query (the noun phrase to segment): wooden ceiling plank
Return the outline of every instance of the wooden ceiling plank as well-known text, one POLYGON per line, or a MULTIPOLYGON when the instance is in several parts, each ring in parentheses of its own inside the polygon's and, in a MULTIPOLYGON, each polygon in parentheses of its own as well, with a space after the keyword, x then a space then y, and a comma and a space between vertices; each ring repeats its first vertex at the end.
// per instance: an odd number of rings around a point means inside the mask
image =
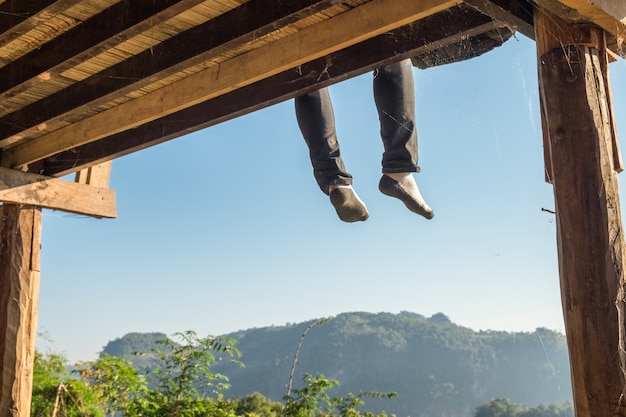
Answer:
POLYGON ((4 3, 0 4, 0 15, 2 15, 0 22, 0 45, 3 45, 11 41, 48 20, 53 16, 73 6, 82 0, 9 0, 4 3))
POLYGON ((54 176, 65 175, 83 167, 88 166, 110 159, 123 156, 266 107, 370 71, 376 67, 423 53, 459 41, 461 37, 487 32, 497 26, 489 17, 470 9, 457 7, 448 11, 431 16, 337 52, 268 78, 130 130, 125 131, 59 154, 45 160, 44 174, 54 176), (449 25, 450 20, 456 22, 455 26, 449 25))
POLYGON ((103 217, 112 218, 116 217, 115 191, 109 189, 91 186, 35 174, 22 172, 0 167, 0 201, 6 203, 30 205, 97 217, 103 217))
POLYGON ((122 0, 38 48, 10 63, 0 69, 0 100, 8 98, 41 82, 47 81, 82 61, 142 32, 203 1, 196 0, 192 2, 181 0, 157 0, 141 4, 132 0, 122 0))
POLYGON ((183 79, 137 99, 127 102, 66 127, 18 145, 3 152, 1 165, 14 168, 21 167, 61 152, 143 124, 223 94, 334 52, 462 3, 462 0, 425 0, 418 2, 411 0, 375 0, 291 35, 183 79))
POLYGON ((6 147, 22 138, 37 133, 48 124, 52 125, 75 118, 75 114, 95 108, 108 102, 114 98, 134 91, 154 81, 156 74, 163 77, 242 45, 295 21, 311 15, 342 1, 340 0, 292 0, 288 2, 268 2, 264 0, 251 0, 243 5, 169 39, 65 89, 12 113, 0 118, 1 133, 0 138, 0 147, 6 147))

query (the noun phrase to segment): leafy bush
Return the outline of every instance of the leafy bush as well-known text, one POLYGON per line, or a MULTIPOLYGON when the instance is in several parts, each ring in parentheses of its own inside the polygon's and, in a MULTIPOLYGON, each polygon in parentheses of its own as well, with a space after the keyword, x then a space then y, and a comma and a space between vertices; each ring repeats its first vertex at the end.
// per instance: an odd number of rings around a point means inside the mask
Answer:
MULTIPOLYGON (((314 377, 305 373, 303 388, 294 390, 285 396, 285 404, 270 401, 257 392, 241 398, 225 399, 223 393, 229 386, 227 377, 211 370, 216 361, 225 359, 241 366, 235 340, 229 338, 199 337, 193 332, 177 333, 174 340, 168 338, 158 341, 162 348, 149 353, 157 367, 148 369, 146 376, 136 370, 129 360, 103 354, 95 361, 77 364, 76 379, 69 373, 66 359, 60 355, 36 356, 32 416, 50 417, 99 417, 120 415, 126 417, 313 417, 320 416, 359 417, 376 417, 371 413, 363 413, 357 410, 364 402, 364 397, 381 398, 391 398, 395 395, 369 392, 343 397, 329 397, 327 390, 337 385, 337 381, 328 379, 320 374, 314 377)), ((387 417, 383 412, 378 417, 387 417)))

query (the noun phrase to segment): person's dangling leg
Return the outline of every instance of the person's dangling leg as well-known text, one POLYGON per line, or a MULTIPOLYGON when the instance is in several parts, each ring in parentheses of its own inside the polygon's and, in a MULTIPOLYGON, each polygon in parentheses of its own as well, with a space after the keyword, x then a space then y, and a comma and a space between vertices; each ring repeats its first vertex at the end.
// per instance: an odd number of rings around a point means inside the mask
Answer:
POLYGON ((296 115, 299 127, 308 147, 315 178, 321 190, 328 195, 340 219, 346 222, 365 221, 369 215, 365 206, 356 194, 352 188, 352 177, 346 170, 340 154, 340 149, 336 134, 333 108, 328 89, 326 88, 295 98, 296 115))
POLYGON ((428 219, 434 216, 432 209, 427 205, 420 193, 412 174, 419 171, 418 163, 418 147, 415 117, 415 108, 414 85, 411 63, 409 59, 377 69, 374 73, 374 96, 379 117, 384 151, 382 159, 382 170, 383 174, 379 183, 379 188, 382 193, 400 199, 408 209, 428 219))

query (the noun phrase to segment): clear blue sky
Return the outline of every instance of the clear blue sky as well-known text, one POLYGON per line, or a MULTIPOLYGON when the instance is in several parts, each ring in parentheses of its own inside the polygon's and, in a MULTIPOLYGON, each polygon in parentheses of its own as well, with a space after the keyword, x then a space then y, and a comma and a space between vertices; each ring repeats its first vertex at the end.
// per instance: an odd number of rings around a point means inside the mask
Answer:
MULTIPOLYGON (((317 188, 290 101, 114 161, 111 186, 117 193, 118 218, 101 220, 44 210, 39 320, 40 348, 65 353, 73 361, 94 359, 107 342, 130 332, 173 332, 193 330, 202 335, 218 335, 242 329, 304 321, 351 311, 388 312, 410 311, 428 316, 442 311, 458 324, 477 330, 533 331, 537 326, 563 331, 558 275, 554 217, 541 209, 554 209, 552 189, 544 180, 534 43, 520 34, 497 50, 471 61, 420 71, 415 68, 421 173, 416 176, 420 189, 436 214, 432 221, 423 220, 377 190, 382 150, 369 73, 332 87, 340 144, 348 168, 355 178, 354 186, 371 211, 368 222, 348 225, 339 221, 325 195, 317 188)), ((626 130, 626 61, 611 64, 617 126, 624 137, 626 130)))

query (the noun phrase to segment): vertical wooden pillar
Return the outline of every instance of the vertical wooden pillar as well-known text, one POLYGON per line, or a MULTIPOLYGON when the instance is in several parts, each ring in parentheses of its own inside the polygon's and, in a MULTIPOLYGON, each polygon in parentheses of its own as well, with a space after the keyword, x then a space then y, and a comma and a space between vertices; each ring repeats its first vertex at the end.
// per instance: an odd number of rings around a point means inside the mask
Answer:
POLYGON ((0 362, 1 366, 0 379, 0 417, 28 417, 30 413, 30 406, 32 390, 32 377, 35 346, 39 284, 39 255, 41 224, 41 209, 32 207, 9 204, 0 205, 0 362))
POLYGON ((573 26, 539 8, 535 14, 535 27, 538 55, 539 77, 546 151, 547 171, 554 188, 562 300, 571 367, 575 408, 577 417, 626 416, 624 367, 622 362, 624 318, 621 314, 624 304, 624 273, 626 257, 615 161, 619 160, 609 104, 609 86, 604 84, 606 65, 602 65, 605 44, 603 32, 590 26, 573 26))

